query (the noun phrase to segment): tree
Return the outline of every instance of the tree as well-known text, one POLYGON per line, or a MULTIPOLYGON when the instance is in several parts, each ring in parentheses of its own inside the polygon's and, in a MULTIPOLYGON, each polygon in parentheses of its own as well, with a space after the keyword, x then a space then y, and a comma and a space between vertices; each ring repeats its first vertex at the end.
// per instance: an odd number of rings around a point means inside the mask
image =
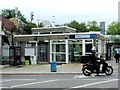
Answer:
POLYGON ((98 26, 96 21, 90 21, 92 22, 88 21, 88 26, 87 24, 88 30, 89 31, 100 31, 100 27, 98 26))
POLYGON ((78 30, 80 30, 80 27, 78 22, 74 20, 75 21, 70 21, 72 22, 68 24, 69 27, 74 28, 75 28, 78 33, 78 30))
MULTIPOLYGON (((15 9, 10 9, 12 10, 8 9, 4 9, 4 11, 3 9, 1 14, 3 14, 1 15, 8 19, 16 17, 15 14, 15 9)), ((23 16, 25 15, 22 15, 21 11, 18 10, 17 17, 18 18, 25 23, 27 23, 27 21, 25 17, 23 16)))
POLYGON ((4 10, 3 9, 1 13, 2 15, 3 16, 8 19, 15 17, 15 10, 5 9, 4 10))
POLYGON ((41 28, 39 27, 43 27, 42 23, 38 23, 38 27, 41 28))
POLYGON ((108 35, 120 35, 120 23, 116 22, 112 22, 112 23, 108 25, 107 32, 108 35))
POLYGON ((85 23, 81 23, 79 24, 80 26, 80 30, 77 32, 88 32, 88 29, 86 24, 85 23))
MULTIPOLYGON (((24 29, 26 33, 24 34, 31 34, 31 28, 37 27, 38 26, 34 23, 31 23, 25 19, 27 18, 24 17, 24 15, 22 15, 21 11, 18 10, 17 17, 18 18, 27 25, 26 26, 24 29)), ((16 17, 15 16, 15 9, 10 9, 12 10, 8 9, 5 9, 1 11, 2 13, 1 12, 2 16, 3 16, 8 19, 16 17)))
POLYGON ((37 26, 35 23, 27 22, 27 25, 25 29, 23 30, 25 30, 25 34, 31 34, 31 28, 36 28, 37 26))
POLYGON ((68 26, 76 29, 76 32, 84 32, 88 31, 87 28, 86 24, 84 23, 80 23, 74 20, 75 21, 71 21, 71 23, 65 24, 68 26))
POLYGON ((110 35, 110 41, 114 43, 120 43, 120 38, 118 37, 116 36, 118 35, 110 35))

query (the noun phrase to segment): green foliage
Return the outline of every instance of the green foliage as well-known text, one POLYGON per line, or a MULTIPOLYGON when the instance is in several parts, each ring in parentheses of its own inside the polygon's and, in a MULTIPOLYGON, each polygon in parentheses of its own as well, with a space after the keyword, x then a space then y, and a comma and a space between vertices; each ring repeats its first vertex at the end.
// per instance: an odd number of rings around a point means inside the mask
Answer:
MULTIPOLYGON (((12 10, 8 9, 4 9, 4 11, 3 9, 1 14, 3 14, 1 15, 8 19, 16 17, 15 16, 15 9, 10 9, 12 10)), ((27 21, 25 17, 24 18, 24 14, 23 16, 22 14, 18 9, 17 17, 22 21, 25 23, 27 23, 27 21)))
POLYGON ((115 38, 114 42, 116 42, 116 43, 120 42, 120 39, 119 38, 115 38))
POLYGON ((80 23, 74 20, 75 21, 70 22, 72 23, 65 24, 68 26, 76 29, 76 32, 84 32, 88 31, 87 28, 86 24, 84 23, 80 23))
POLYGON ((110 41, 114 43, 119 43, 120 42, 120 38, 118 37, 115 36, 117 35, 111 35, 110 37, 110 41))
POLYGON ((78 30, 80 30, 80 27, 78 22, 74 20, 73 22, 72 20, 72 22, 68 24, 68 26, 76 29, 78 33, 78 30))
POLYGON ((76 29, 76 32, 82 32, 95 31, 100 31, 100 27, 98 26, 96 21, 90 21, 92 22, 89 21, 87 25, 84 23, 80 23, 74 20, 75 21, 71 21, 73 22, 67 24, 67 26, 71 27, 76 29))
POLYGON ((80 30, 77 31, 79 32, 88 32, 88 29, 85 23, 81 23, 79 24, 80 26, 80 30))
POLYGON ((8 9, 4 9, 4 11, 3 9, 1 13, 5 18, 9 19, 15 17, 15 10, 11 9, 13 10, 8 9))
MULTIPOLYGON (((2 13, 1 13, 4 17, 8 19, 16 17, 15 16, 15 9, 6 9, 2 10, 2 13)), ((24 22, 26 22, 26 17, 25 19, 24 15, 22 15, 21 11, 18 10, 17 17, 18 18, 22 20, 24 22)))
POLYGON ((112 23, 108 25, 107 32, 108 35, 120 35, 120 23, 116 22, 112 22, 112 23))
POLYGON ((42 23, 39 23, 38 25, 39 29, 41 27, 43 27, 42 23))
POLYGON ((100 31, 100 27, 98 26, 96 21, 90 21, 92 22, 88 21, 88 25, 87 26, 89 31, 100 31))
POLYGON ((36 28, 37 26, 35 23, 27 22, 27 26, 25 28, 25 34, 31 34, 31 28, 36 28))

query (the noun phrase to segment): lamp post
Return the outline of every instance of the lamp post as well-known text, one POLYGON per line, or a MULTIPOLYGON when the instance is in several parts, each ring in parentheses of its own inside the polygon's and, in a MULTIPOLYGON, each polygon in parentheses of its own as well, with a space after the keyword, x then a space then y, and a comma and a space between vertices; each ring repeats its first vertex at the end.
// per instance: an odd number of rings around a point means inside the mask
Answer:
POLYGON ((18 7, 15 7, 15 16, 17 19, 18 15, 18 7))
POLYGON ((53 18, 52 24, 53 22, 54 24, 54 28, 56 26, 55 17, 56 16, 52 16, 53 18))
POLYGON ((38 28, 39 27, 39 23, 40 19, 36 19, 38 24, 38 28))

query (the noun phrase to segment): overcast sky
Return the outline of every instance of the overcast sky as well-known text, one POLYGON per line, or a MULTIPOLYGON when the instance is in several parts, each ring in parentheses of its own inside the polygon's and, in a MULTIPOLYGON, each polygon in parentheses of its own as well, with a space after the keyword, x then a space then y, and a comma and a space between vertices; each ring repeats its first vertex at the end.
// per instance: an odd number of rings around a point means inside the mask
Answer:
POLYGON ((117 21, 118 15, 118 1, 120 0, 0 0, 0 11, 4 9, 14 9, 15 7, 19 7, 18 8, 27 19, 28 20, 30 20, 30 13, 33 12, 34 12, 34 22, 37 23, 36 19, 44 20, 53 21, 53 17, 51 16, 55 16, 55 20, 56 24, 62 24, 70 22, 74 20, 78 21, 79 22, 85 22, 95 20, 99 23, 100 22, 105 21, 107 25, 113 21, 117 21))

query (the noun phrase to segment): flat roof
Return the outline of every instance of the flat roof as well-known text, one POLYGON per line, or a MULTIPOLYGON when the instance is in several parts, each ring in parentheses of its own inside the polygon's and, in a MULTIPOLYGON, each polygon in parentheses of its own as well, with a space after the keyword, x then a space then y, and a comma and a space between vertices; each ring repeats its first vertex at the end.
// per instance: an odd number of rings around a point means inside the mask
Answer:
POLYGON ((60 26, 58 27, 45 27, 37 28, 33 28, 31 29, 33 33, 34 32, 63 32, 76 33, 76 29, 74 28, 69 27, 65 26, 60 26))
POLYGON ((46 29, 65 29, 65 28, 74 30, 77 31, 75 30, 77 29, 66 26, 59 26, 57 27, 46 27, 36 28, 32 28, 32 30, 36 30, 37 29, 41 30, 46 29))

